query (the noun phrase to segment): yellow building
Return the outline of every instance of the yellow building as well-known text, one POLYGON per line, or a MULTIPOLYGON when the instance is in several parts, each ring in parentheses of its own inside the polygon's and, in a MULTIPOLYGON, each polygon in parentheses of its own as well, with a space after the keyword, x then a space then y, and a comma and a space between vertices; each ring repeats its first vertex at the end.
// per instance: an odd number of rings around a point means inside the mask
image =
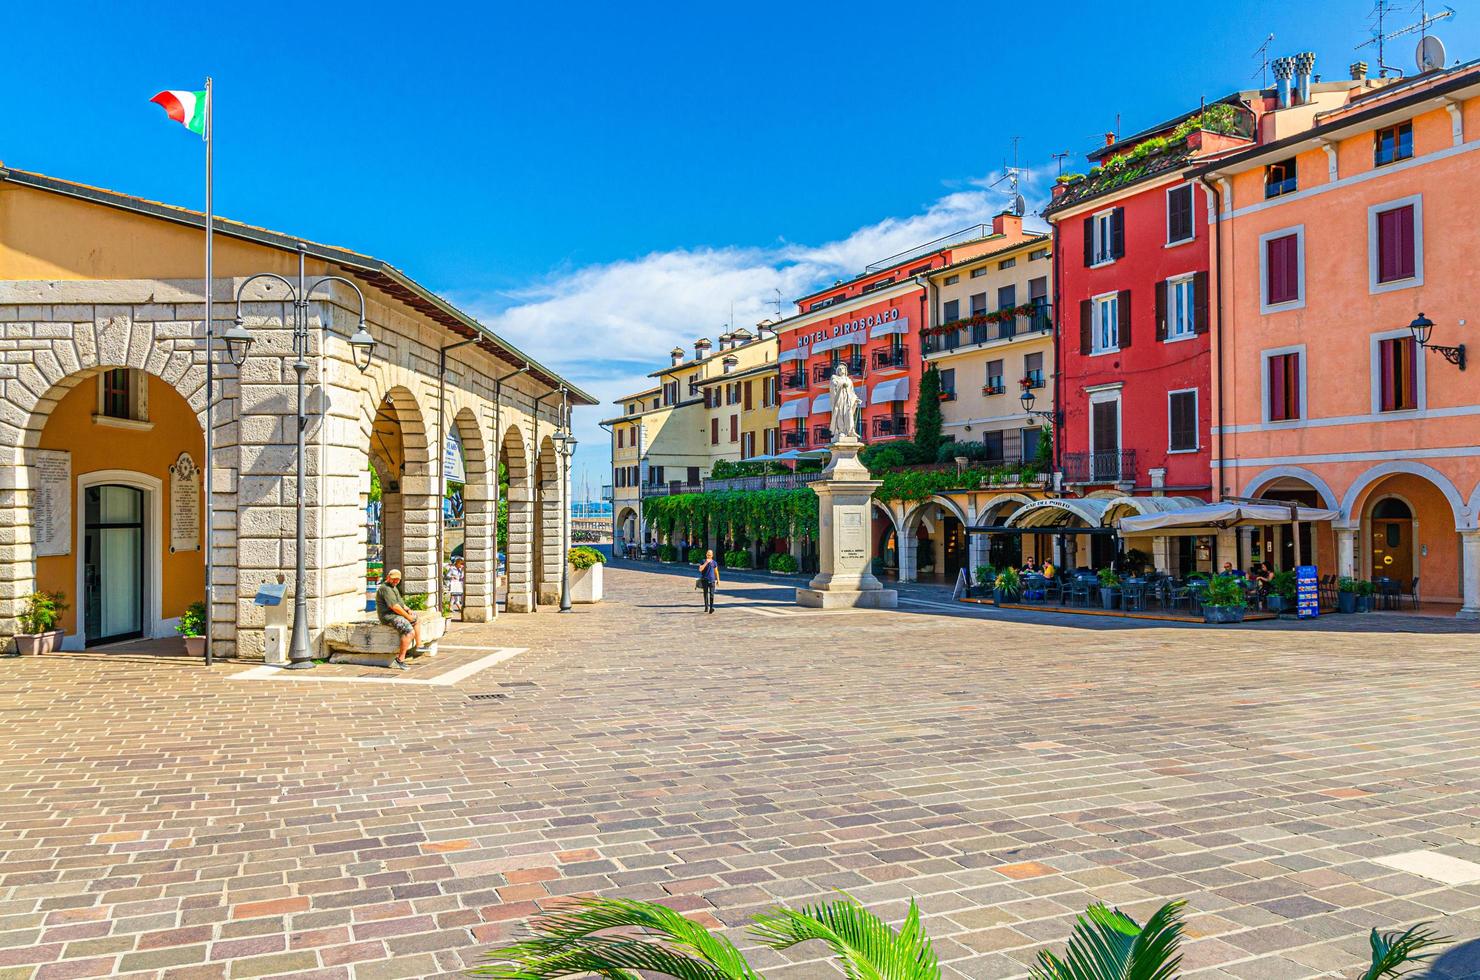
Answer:
POLYGON ((987 457, 1011 464, 1034 459, 1044 419, 1026 412, 1020 399, 1025 390, 1033 392, 1035 413, 1052 411, 1053 343, 1050 293, 1052 280, 1051 236, 1044 234, 934 271, 929 274, 931 323, 923 348, 927 364, 939 368, 945 399, 942 404, 943 433, 958 442, 984 442, 987 457))
POLYGON ((614 547, 620 553, 646 539, 641 503, 643 496, 700 491, 714 464, 721 460, 735 461, 775 451, 778 394, 777 341, 774 333, 762 329, 758 337, 743 328, 720 336, 717 350, 706 337, 695 342, 691 359, 680 346, 670 351, 671 365, 651 374, 658 386, 616 399, 623 413, 602 422, 612 435, 612 488, 614 547))

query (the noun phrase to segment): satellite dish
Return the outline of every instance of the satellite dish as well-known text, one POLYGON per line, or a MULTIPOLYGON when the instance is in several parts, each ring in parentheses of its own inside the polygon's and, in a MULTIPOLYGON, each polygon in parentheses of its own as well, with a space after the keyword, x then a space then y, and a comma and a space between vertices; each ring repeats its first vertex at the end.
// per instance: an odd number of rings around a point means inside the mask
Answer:
POLYGON ((1021 217, 1025 214, 1026 206, 1024 197, 1020 194, 1015 196, 1013 203, 1013 213, 1017 216, 1021 217))
POLYGON ((1441 69, 1446 63, 1446 54, 1444 46, 1438 37, 1425 35, 1421 39, 1416 51, 1416 64, 1421 73, 1441 69))

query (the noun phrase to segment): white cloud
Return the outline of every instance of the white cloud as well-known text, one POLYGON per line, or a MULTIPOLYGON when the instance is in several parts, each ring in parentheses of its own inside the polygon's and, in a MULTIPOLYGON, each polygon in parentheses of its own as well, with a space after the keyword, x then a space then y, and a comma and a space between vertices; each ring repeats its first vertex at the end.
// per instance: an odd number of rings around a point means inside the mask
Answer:
MULTIPOLYGON (((693 340, 722 333, 733 305, 735 325, 749 327, 776 314, 776 290, 780 291, 784 316, 795 312, 794 298, 834 281, 859 275, 868 264, 979 223, 987 222, 1009 202, 988 176, 943 196, 915 215, 882 219, 835 241, 814 245, 781 242, 771 247, 720 246, 657 252, 633 259, 563 271, 529 287, 495 297, 456 298, 498 334, 602 400, 602 407, 577 411, 578 461, 594 474, 607 472, 609 440, 595 422, 614 413, 612 400, 647 387, 653 382, 645 375, 667 363, 668 351, 677 345, 691 351, 693 340)), ((1022 191, 1031 201, 1046 175, 1026 171, 1022 191)))

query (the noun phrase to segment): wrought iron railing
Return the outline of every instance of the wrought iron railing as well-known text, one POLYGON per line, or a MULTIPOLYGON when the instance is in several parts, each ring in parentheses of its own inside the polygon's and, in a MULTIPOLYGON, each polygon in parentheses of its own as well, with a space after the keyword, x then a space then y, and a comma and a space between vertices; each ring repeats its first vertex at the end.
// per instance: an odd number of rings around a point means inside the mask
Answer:
POLYGON ((770 474, 759 476, 729 478, 716 480, 706 479, 703 484, 706 491, 713 492, 735 490, 793 489, 804 486, 821 478, 821 472, 807 472, 805 473, 792 473, 770 474))
POLYGON ((1134 449, 1120 449, 1120 450, 1069 453, 1063 454, 1063 471, 1066 482, 1087 484, 1106 483, 1134 483, 1136 479, 1136 454, 1134 449))
POLYGON ((873 351, 871 359, 873 368, 905 367, 908 363, 908 347, 903 347, 878 349, 873 351))
POLYGON ((945 331, 924 337, 924 350, 926 354, 948 351, 963 346, 1007 340, 1050 331, 1052 326, 1051 307, 1046 305, 1037 306, 1030 312, 995 321, 979 321, 974 315, 971 319, 953 321, 943 325, 945 331))
POLYGON ((698 493, 703 491, 703 484, 692 484, 681 481, 672 481, 667 483, 655 484, 642 484, 641 489, 641 497, 645 498, 657 496, 663 496, 687 493, 698 493))
POLYGON ((798 448, 806 446, 806 430, 786 430, 781 433, 781 438, 783 446, 790 448, 798 448))
POLYGON ((832 437, 830 428, 826 426, 816 426, 813 430, 814 443, 819 446, 825 446, 830 444, 832 437))
POLYGON ((874 436, 901 435, 909 434, 909 419, 904 416, 885 416, 872 419, 872 432, 874 436))
POLYGON ((808 386, 808 380, 804 369, 782 375, 781 382, 783 388, 790 389, 804 388, 808 386))

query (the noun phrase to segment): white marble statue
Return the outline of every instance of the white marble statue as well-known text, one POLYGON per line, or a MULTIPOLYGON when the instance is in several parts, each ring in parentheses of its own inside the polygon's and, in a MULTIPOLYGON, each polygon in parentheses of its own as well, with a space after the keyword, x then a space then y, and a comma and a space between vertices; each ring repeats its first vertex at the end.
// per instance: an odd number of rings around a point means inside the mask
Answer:
POLYGON ((860 439, 857 430, 857 417, 860 401, 845 364, 838 363, 830 380, 831 420, 832 442, 856 442, 860 439))

